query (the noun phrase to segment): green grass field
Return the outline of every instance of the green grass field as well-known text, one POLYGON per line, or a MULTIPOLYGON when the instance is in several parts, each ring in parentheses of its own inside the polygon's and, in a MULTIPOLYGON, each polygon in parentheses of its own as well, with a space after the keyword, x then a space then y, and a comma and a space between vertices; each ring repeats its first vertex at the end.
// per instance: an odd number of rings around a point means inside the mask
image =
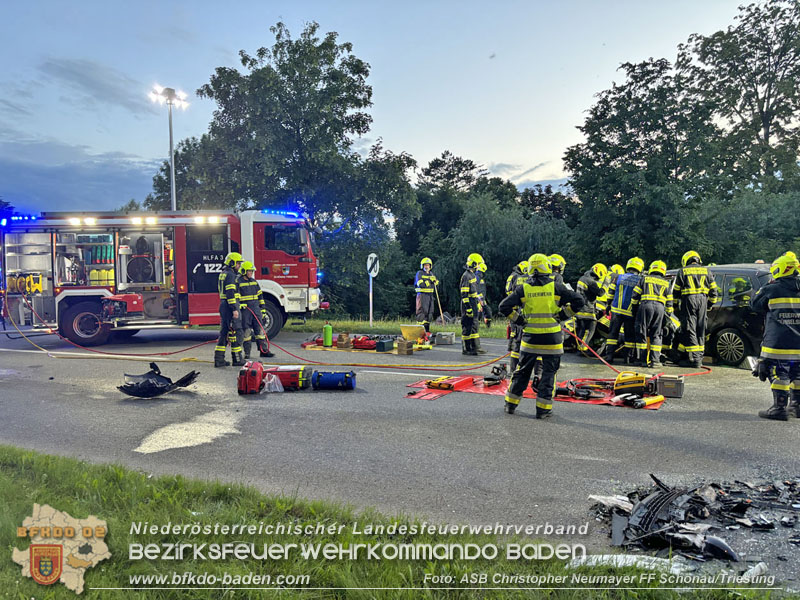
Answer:
MULTIPOLYGON (((290 318, 284 327, 284 331, 301 332, 306 332, 310 334, 322 333, 322 329, 326 322, 330 322, 334 331, 334 335, 341 332, 364 334, 400 334, 400 324, 415 324, 414 318, 389 320, 374 320, 372 329, 368 320, 336 319, 313 318, 307 320, 304 324, 292 325, 294 319, 290 318)), ((503 318, 492 322, 491 328, 487 328, 483 323, 480 327, 479 332, 481 337, 496 338, 505 338, 507 321, 503 318)), ((444 331, 455 332, 458 338, 461 334, 461 325, 456 323, 442 326, 434 324, 430 327, 432 332, 444 331)))
MULTIPOLYGON (((251 487, 186 479, 179 476, 155 477, 114 465, 90 465, 80 461, 0 446, 0 585, 0 597, 18 600, 71 598, 76 596, 59 583, 45 588, 20 574, 20 568, 10 560, 12 548, 27 549, 29 540, 16 538, 16 529, 30 513, 34 502, 50 505, 79 519, 94 515, 108 523, 106 542, 113 557, 86 571, 83 598, 129 599, 302 597, 315 598, 524 598, 536 597, 578 598, 729 598, 729 594, 710 590, 680 594, 657 589, 595 591, 583 590, 435 590, 424 587, 425 573, 454 576, 455 587, 469 586, 460 579, 471 574, 573 575, 562 560, 451 560, 429 561, 387 560, 304 560, 298 552, 285 561, 228 559, 213 561, 128 560, 128 544, 205 543, 246 542, 260 547, 265 543, 452 543, 503 544, 509 541, 486 535, 427 535, 358 534, 352 531, 352 523, 420 523, 407 515, 391 518, 372 512, 357 513, 349 508, 327 502, 264 495, 251 487), (247 573, 309 575, 308 590, 261 591, 220 589, 158 590, 98 590, 93 588, 131 586, 129 575, 169 575, 185 572, 242 575, 247 573), (230 524, 288 523, 300 525, 321 523, 345 525, 343 534, 261 535, 198 535, 146 534, 131 532, 132 521, 154 524, 230 524), (355 590, 333 588, 372 588, 355 590)), ((592 568, 576 571, 587 574, 639 574, 633 569, 592 568)), ((761 594, 745 592, 744 597, 765 597, 761 594)))

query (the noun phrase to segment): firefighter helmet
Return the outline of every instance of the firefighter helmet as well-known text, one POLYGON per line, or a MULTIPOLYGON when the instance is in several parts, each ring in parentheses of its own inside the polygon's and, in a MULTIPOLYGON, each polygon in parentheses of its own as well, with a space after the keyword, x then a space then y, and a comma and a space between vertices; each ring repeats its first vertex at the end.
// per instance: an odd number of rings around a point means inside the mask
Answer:
POLYGON ((548 257, 551 266, 554 271, 562 272, 565 267, 566 263, 565 259, 561 255, 557 254, 553 254, 548 257))
POLYGON ((700 263, 701 261, 700 255, 696 251, 690 250, 685 253, 682 258, 681 263, 684 268, 688 263, 695 262, 700 263))
POLYGON ((770 272, 773 278, 776 279, 795 274, 800 265, 797 258, 792 256, 787 253, 777 258, 772 264, 770 268, 770 272))
MULTIPOLYGON (((798 260, 799 265, 800 263, 800 259, 798 259, 797 255, 792 251, 788 251, 784 253, 784 256, 787 256, 794 260, 798 260)), ((798 273, 800 273, 800 267, 798 267, 798 273)))
POLYGON ((431 259, 427 257, 426 257, 421 260, 420 265, 420 269, 424 269, 424 265, 429 264, 432 268, 432 264, 433 264, 431 259))
POLYGON ((609 269, 609 273, 612 275, 620 275, 624 273, 625 269, 619 264, 613 264, 609 269))
POLYGON ((480 254, 476 253, 472 253, 467 256, 466 266, 469 268, 476 268, 480 264, 484 262, 483 258, 480 254))
POLYGON ((634 269, 640 274, 644 268, 644 262, 641 258, 637 257, 633 257, 629 259, 626 265, 626 270, 634 269))
POLYGON ((547 255, 541 253, 537 253, 530 256, 528 260, 529 266, 528 274, 541 273, 548 274, 552 273, 552 267, 549 259, 547 255))
POLYGON ((243 261, 242 255, 237 252, 231 252, 226 255, 224 260, 224 264, 230 266, 234 266, 235 263, 239 262, 239 263, 243 261))
POLYGON ((478 266, 477 269, 483 273, 485 273, 486 272, 488 268, 485 262, 481 262, 478 266))
POLYGON ((608 270, 604 264, 600 263, 596 263, 591 267, 591 272, 595 277, 598 281, 602 281, 606 278, 608 274, 608 270))
POLYGON ((255 271, 255 267, 253 263, 249 261, 243 261, 239 270, 240 274, 246 274, 247 271, 255 271))
POLYGON ((666 274, 667 267, 665 262, 660 260, 656 260, 651 263, 648 270, 650 274, 654 273, 658 273, 665 277, 666 274))
POLYGON ((529 270, 529 262, 526 260, 524 260, 519 262, 516 266, 516 268, 519 272, 523 274, 527 274, 529 270))

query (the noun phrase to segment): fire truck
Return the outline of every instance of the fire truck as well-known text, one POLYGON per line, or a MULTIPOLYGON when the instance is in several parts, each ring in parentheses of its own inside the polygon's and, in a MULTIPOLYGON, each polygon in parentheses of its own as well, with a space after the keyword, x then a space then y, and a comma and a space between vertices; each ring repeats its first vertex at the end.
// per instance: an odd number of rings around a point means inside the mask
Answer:
POLYGON ((266 302, 266 326, 268 337, 275 337, 290 315, 303 317, 320 308, 317 261, 312 248, 313 235, 306 221, 295 212, 271 210, 251 210, 238 213, 201 211, 183 212, 106 212, 98 213, 46 212, 36 215, 10 215, 0 219, 0 287, 5 287, 3 314, 16 322, 37 328, 54 329, 77 344, 85 346, 104 344, 113 332, 117 338, 131 336, 143 330, 219 324, 217 283, 226 253, 236 250, 255 265, 257 277, 266 302))

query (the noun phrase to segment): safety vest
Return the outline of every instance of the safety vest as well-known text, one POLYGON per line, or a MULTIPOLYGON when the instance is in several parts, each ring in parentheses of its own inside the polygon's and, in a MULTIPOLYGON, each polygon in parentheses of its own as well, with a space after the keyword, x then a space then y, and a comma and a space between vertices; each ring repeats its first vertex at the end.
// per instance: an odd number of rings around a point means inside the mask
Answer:
POLYGON ((546 285, 536 286, 523 282, 524 296, 522 307, 522 314, 525 319, 524 333, 535 334, 546 334, 559 333, 561 328, 558 322, 554 317, 559 310, 555 293, 555 282, 551 279, 546 285))
POLYGON ((632 304, 634 288, 638 285, 641 279, 640 275, 633 273, 625 273, 618 276, 616 280, 610 285, 609 294, 613 293, 613 300, 611 304, 611 313, 627 316, 632 316, 632 304))

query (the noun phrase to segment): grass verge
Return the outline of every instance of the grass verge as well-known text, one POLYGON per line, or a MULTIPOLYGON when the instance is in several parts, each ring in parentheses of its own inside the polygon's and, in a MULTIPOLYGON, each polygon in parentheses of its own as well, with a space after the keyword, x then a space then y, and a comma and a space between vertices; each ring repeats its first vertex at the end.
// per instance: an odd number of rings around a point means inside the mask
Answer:
MULTIPOLYGON (((570 580, 574 572, 585 575, 639 575, 639 570, 602 568, 567 570, 562 560, 505 560, 503 546, 510 541, 487 535, 394 534, 357 534, 352 529, 357 522, 361 531, 368 524, 421 524, 407 517, 392 519, 370 511, 357 514, 347 507, 325 502, 264 495, 251 487, 186 479, 179 476, 156 477, 114 465, 96 465, 0 445, 0 593, 4 598, 45 600, 77 597, 61 584, 43 587, 20 575, 20 568, 11 561, 12 548, 27 549, 29 540, 16 538, 16 529, 31 512, 33 503, 47 504, 80 520, 92 514, 108 523, 107 541, 112 557, 85 572, 85 590, 81 597, 127 599, 304 597, 311 598, 517 598, 544 597, 571 598, 730 598, 728 591, 705 590, 679 594, 656 588, 654 583, 635 584, 638 590, 541 589, 513 590, 462 589, 469 587, 498 587, 492 583, 493 574, 567 576, 567 587, 577 587, 570 580), (128 560, 129 544, 221 544, 232 542, 254 543, 257 550, 268 544, 433 543, 498 544, 501 558, 492 560, 343 560, 303 559, 299 551, 291 552, 286 560, 128 560), (135 584, 141 587, 177 587, 170 578, 187 572, 234 576, 251 574, 309 576, 306 590, 233 590, 218 582, 211 586, 225 589, 163 589, 103 591, 95 588, 131 587, 131 576, 168 576, 167 584, 135 584), (132 522, 144 522, 159 526, 170 523, 205 526, 245 524, 342 525, 342 534, 252 535, 133 533, 132 522), (452 584, 424 583, 426 574, 452 578, 452 584), (484 572, 489 577, 486 584, 469 582, 484 572), (445 590, 429 589, 444 585, 461 589, 445 590)), ((763 593, 745 591, 736 597, 764 597, 763 593)))
MULTIPOLYGON (((312 318, 301 324, 293 325, 291 316, 283 328, 284 331, 316 333, 321 335, 323 326, 328 322, 332 325, 334 334, 345 332, 352 334, 356 333, 363 334, 401 334, 400 324, 415 324, 415 318, 387 320, 373 320, 373 327, 371 328, 368 320, 312 318)), ((506 338, 506 319, 491 322, 492 326, 488 329, 482 323, 479 330, 480 337, 495 338, 506 338)), ((455 332, 458 338, 461 334, 461 328, 460 323, 443 325, 431 325, 431 331, 435 333, 440 331, 455 332)))

